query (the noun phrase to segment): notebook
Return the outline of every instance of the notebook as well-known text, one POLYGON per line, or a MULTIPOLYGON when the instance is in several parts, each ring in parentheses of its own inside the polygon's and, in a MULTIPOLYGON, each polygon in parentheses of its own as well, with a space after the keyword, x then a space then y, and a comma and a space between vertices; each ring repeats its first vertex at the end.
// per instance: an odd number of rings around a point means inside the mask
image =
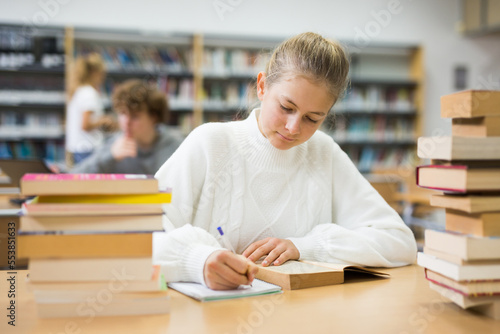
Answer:
POLYGON ((197 300, 204 302, 209 301, 223 300, 247 297, 272 294, 282 293, 282 289, 279 286, 256 279, 254 279, 251 287, 241 286, 237 289, 233 290, 213 290, 199 283, 183 282, 174 282, 168 283, 168 287, 197 300))

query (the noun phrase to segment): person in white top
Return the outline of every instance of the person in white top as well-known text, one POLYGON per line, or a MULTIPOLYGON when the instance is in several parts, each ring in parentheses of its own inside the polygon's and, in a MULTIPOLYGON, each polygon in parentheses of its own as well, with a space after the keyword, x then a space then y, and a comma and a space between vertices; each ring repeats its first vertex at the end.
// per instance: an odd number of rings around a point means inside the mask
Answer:
POLYGON ((242 284, 250 284, 258 270, 254 262, 263 257, 262 265, 280 265, 287 261, 300 259, 326 262, 389 267, 406 265, 414 262, 417 249, 413 234, 397 214, 359 172, 355 166, 330 136, 318 130, 333 106, 345 90, 349 66, 347 57, 341 46, 314 33, 304 33, 283 42, 274 52, 264 72, 259 73, 257 79, 257 94, 262 106, 252 112, 246 120, 226 123, 207 123, 195 129, 155 175, 162 189, 172 187, 172 203, 165 206, 166 216, 164 223, 165 232, 155 232, 153 240, 153 261, 159 265, 167 281, 192 281, 201 283, 213 289, 233 289, 242 284), (219 225, 223 229, 238 256, 223 248, 216 238, 219 225))
POLYGON ((102 143, 103 137, 102 133, 99 129, 106 129, 110 130, 116 128, 116 122, 110 117, 104 115, 104 109, 102 99, 98 90, 102 84, 105 78, 105 65, 100 55, 96 53, 91 53, 76 60, 72 81, 72 87, 69 92, 70 100, 67 105, 66 120, 66 151, 72 154, 74 163, 78 163, 90 155, 94 150, 98 146, 102 143))

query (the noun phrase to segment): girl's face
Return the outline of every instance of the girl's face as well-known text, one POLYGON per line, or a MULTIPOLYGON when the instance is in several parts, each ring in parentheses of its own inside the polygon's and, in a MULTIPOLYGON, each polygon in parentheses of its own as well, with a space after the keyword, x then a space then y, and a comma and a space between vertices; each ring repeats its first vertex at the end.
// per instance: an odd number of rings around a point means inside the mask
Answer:
POLYGON ((316 84, 301 76, 288 76, 269 87, 265 84, 265 72, 260 72, 257 79, 257 91, 258 97, 261 102, 261 109, 258 119, 259 130, 270 142, 275 147, 282 150, 286 150, 306 142, 322 124, 334 102, 334 98, 330 95, 324 85, 316 84))

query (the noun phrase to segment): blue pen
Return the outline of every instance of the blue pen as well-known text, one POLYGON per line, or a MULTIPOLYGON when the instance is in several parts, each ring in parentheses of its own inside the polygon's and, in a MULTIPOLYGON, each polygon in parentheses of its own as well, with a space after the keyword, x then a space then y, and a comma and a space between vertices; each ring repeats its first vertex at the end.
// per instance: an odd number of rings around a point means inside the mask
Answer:
MULTIPOLYGON (((229 249, 232 253, 236 254, 235 250, 234 249, 229 241, 227 237, 224 233, 221 227, 219 226, 217 229, 220 235, 225 248, 229 249)), ((252 287, 251 283, 250 285, 240 285, 241 288, 248 288, 252 287)))
POLYGON ((225 248, 229 249, 232 253, 236 254, 235 250, 234 249, 229 241, 227 237, 224 233, 221 227, 219 226, 217 229, 220 235, 225 248))

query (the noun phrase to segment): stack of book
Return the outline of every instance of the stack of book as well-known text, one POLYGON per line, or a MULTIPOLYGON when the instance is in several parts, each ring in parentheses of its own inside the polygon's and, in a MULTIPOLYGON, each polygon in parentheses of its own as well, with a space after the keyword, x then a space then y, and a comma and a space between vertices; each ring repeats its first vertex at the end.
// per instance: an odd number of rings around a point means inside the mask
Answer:
POLYGON ((159 268, 152 265, 152 231, 162 231, 163 204, 170 202, 172 192, 158 192, 158 181, 151 176, 143 175, 108 174, 26 174, 21 180, 21 193, 25 196, 37 195, 34 200, 24 205, 18 240, 18 257, 29 259, 29 286, 33 292, 40 317, 69 317, 74 316, 89 317, 115 315, 158 314, 169 313, 169 299, 164 281, 159 272, 159 268))
POLYGON ((431 196, 431 205, 446 209, 446 231, 425 230, 425 245, 423 253, 418 253, 418 264, 426 268, 426 278, 430 281, 430 287, 462 307, 475 309, 496 319, 500 319, 500 110, 500 91, 487 91, 469 90, 445 96, 441 99, 441 117, 452 118, 452 137, 418 138, 418 153, 419 157, 433 160, 431 165, 417 167, 417 185, 424 187, 444 191, 431 196))

